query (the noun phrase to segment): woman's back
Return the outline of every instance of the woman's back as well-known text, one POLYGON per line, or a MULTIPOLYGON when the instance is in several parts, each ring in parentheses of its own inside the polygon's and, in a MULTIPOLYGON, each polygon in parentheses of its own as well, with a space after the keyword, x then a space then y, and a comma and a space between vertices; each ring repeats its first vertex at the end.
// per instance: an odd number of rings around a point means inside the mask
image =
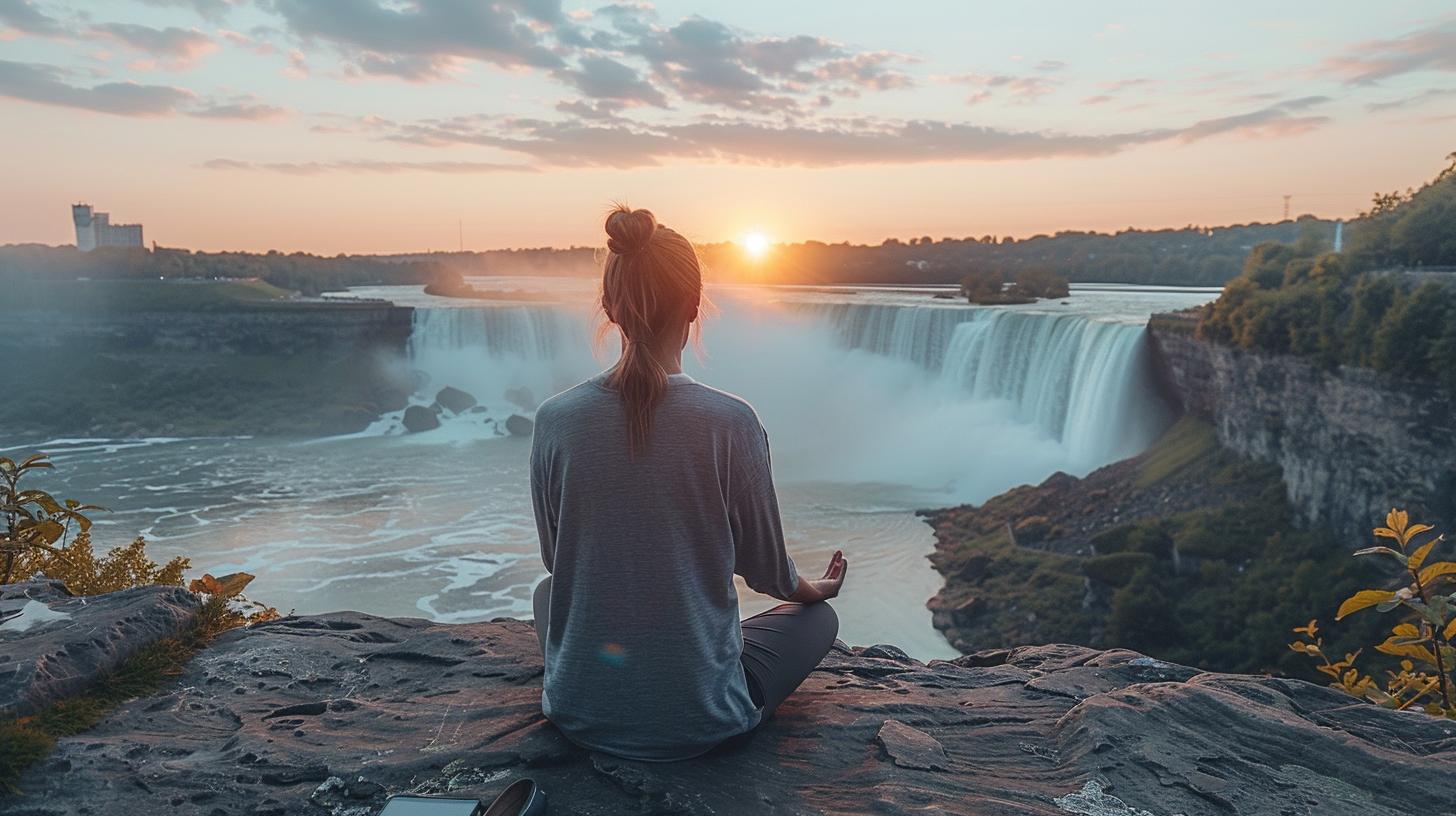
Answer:
POLYGON ((649 439, 635 452, 623 429, 627 420, 620 394, 601 375, 546 401, 538 412, 532 455, 532 493, 545 563, 553 578, 546 643, 545 714, 582 745, 630 758, 663 760, 690 757, 756 725, 761 713, 751 700, 740 659, 743 646, 733 574, 742 574, 751 588, 783 599, 793 594, 799 580, 784 549, 764 430, 747 402, 695 382, 685 374, 672 374, 654 411, 649 439))

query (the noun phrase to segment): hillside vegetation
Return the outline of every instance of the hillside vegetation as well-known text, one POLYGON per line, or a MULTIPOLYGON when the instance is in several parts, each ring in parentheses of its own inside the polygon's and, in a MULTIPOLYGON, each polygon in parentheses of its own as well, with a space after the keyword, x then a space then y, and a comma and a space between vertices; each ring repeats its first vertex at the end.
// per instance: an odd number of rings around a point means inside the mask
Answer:
MULTIPOLYGON (((1185 417, 1142 456, 1109 465, 1079 480, 1059 473, 1040 485, 1015 488, 976 507, 966 506, 929 513, 938 541, 933 563, 946 578, 946 586, 932 602, 936 623, 957 647, 967 651, 1029 643, 1066 642, 1102 647, 1125 647, 1171 661, 1217 670, 1312 674, 1304 658, 1286 648, 1290 621, 1307 620, 1309 610, 1331 609, 1373 576, 1372 566, 1352 560, 1325 529, 1300 530, 1285 499, 1278 466, 1255 464, 1218 448, 1211 426, 1185 417)), ((1378 626, 1358 620, 1330 640, 1330 650, 1370 641, 1378 626)))
POLYGON ((1348 242, 1342 253, 1326 252, 1323 237, 1308 232, 1291 243, 1262 243, 1247 256, 1241 274, 1228 284, 1220 298, 1202 310, 1196 333, 1203 339, 1261 351, 1301 356, 1325 368, 1347 365, 1368 367, 1419 383, 1437 383, 1456 392, 1456 157, 1453 153, 1450 165, 1418 191, 1377 195, 1371 210, 1350 225, 1348 242))

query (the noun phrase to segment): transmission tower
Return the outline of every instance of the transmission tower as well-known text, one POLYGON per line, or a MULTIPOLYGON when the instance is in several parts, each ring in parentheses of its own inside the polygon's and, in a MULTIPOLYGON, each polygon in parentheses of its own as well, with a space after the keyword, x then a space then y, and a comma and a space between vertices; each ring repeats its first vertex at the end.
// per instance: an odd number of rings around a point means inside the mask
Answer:
POLYGON ((1283 220, 1287 221, 1290 217, 1292 195, 1288 194, 1283 195, 1283 220))

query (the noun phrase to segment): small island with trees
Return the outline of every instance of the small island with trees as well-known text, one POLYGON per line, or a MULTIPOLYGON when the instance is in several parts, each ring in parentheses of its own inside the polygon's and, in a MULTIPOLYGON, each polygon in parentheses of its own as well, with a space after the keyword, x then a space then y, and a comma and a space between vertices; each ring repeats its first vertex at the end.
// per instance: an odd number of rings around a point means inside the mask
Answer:
POLYGON ((1059 299, 1068 297, 1070 293, 1068 280, 1046 268, 1032 267, 1018 272, 1009 287, 1000 272, 990 269, 977 269, 966 275, 960 282, 960 295, 974 305, 1008 305, 1029 304, 1041 299, 1059 299))

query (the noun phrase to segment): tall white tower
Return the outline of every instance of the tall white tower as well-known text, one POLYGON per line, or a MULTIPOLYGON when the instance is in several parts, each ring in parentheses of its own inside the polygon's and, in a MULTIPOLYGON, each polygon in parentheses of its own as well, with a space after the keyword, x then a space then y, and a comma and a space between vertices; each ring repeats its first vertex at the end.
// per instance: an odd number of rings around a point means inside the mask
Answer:
POLYGON ((71 207, 76 231, 76 246, 82 251, 91 251, 97 246, 96 232, 93 214, 93 208, 87 204, 76 204, 71 207))
POLYGON ((76 246, 82 251, 90 251, 98 247, 143 247, 143 229, 141 224, 111 224, 107 212, 96 212, 89 204, 79 203, 73 205, 72 210, 76 233, 76 246))

